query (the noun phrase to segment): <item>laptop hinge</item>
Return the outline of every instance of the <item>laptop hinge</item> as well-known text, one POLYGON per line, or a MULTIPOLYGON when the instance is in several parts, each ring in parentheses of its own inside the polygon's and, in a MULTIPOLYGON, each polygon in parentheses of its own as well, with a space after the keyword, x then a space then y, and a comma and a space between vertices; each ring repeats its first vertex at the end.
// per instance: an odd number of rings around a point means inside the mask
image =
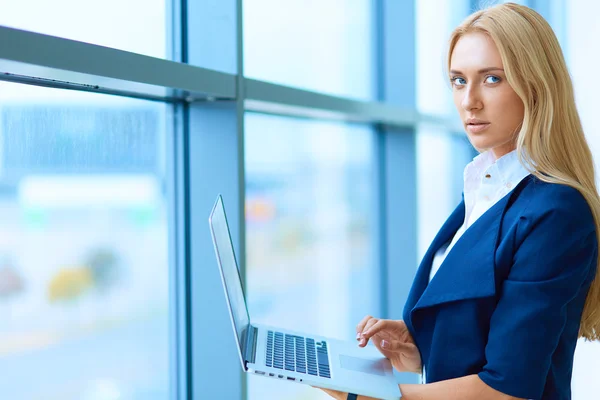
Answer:
POLYGON ((245 354, 244 356, 246 363, 255 363, 257 342, 258 336, 258 329, 249 324, 247 331, 245 347, 245 354))

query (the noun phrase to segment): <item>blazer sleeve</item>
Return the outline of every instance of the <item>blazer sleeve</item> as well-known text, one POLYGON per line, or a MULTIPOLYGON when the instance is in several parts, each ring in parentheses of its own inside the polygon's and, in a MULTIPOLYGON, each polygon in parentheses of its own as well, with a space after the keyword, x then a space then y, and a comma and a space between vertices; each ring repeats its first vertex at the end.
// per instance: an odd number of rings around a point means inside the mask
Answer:
POLYGON ((520 244, 515 252, 511 269, 500 290, 498 303, 491 318, 488 341, 485 351, 487 363, 478 375, 486 384, 503 393, 520 398, 539 399, 543 393, 552 358, 567 321, 567 307, 582 291, 587 289, 596 267, 598 246, 593 218, 585 199, 578 192, 576 201, 563 201, 544 211, 521 219, 519 229, 522 233, 518 235, 520 244))

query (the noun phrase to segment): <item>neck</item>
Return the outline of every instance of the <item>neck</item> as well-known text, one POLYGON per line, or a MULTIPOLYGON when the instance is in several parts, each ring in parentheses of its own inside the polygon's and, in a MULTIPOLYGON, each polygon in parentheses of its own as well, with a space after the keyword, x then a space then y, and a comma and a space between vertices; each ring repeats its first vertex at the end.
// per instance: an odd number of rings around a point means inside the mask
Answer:
POLYGON ((497 147, 490 150, 494 156, 495 160, 497 160, 500 158, 516 149, 515 145, 511 143, 506 145, 497 147))

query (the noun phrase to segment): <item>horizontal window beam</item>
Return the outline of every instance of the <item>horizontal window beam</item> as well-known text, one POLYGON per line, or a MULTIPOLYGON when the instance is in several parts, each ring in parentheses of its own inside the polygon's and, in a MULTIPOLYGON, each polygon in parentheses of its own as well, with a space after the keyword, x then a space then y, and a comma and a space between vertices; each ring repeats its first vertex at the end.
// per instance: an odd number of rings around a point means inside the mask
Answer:
POLYGON ((245 106, 247 110, 260 112, 312 118, 329 119, 370 123, 377 123, 404 126, 413 126, 417 121, 418 115, 414 110, 404 109, 381 103, 361 101, 333 96, 251 79, 245 79, 245 106))
POLYGON ((86 43, 7 27, 0 25, 0 80, 86 91, 121 95, 167 101, 193 101, 199 99, 234 99, 236 91, 236 76, 176 62, 86 43))
POLYGON ((425 123, 445 127, 451 131, 463 131, 457 119, 421 114, 414 110, 383 103, 362 101, 328 95, 267 82, 250 79, 244 79, 245 110, 271 114, 320 119, 329 119, 347 121, 379 124, 385 127, 401 128, 412 127, 420 123, 425 123))
MULTIPOLYGON (((152 100, 177 102, 236 101, 237 76, 208 69, 72 40, 6 27, 0 25, 0 80, 42 86, 119 95, 152 100)), ((461 132, 462 128, 457 120, 448 118, 419 114, 416 110, 385 103, 364 101, 330 95, 248 78, 242 78, 245 110, 277 115, 377 124, 392 128, 404 128, 426 123, 444 127, 451 131, 461 132)))

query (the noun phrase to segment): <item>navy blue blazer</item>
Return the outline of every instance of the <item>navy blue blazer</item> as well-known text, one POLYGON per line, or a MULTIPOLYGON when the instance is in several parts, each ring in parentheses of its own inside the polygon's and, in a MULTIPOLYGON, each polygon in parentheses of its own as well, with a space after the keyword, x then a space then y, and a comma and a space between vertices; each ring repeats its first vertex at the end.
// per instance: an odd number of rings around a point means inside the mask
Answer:
POLYGON ((464 221, 464 201, 456 208, 434 239, 419 267, 404 310, 404 319, 419 349, 426 370, 428 383, 476 374, 489 386, 508 395, 528 399, 570 399, 573 360, 582 313, 587 293, 596 271, 598 245, 593 217, 585 198, 576 190, 564 185, 545 183, 530 175, 520 182, 514 190, 499 201, 466 230, 449 253, 432 281, 428 282, 433 257, 440 247, 451 240, 464 221))

